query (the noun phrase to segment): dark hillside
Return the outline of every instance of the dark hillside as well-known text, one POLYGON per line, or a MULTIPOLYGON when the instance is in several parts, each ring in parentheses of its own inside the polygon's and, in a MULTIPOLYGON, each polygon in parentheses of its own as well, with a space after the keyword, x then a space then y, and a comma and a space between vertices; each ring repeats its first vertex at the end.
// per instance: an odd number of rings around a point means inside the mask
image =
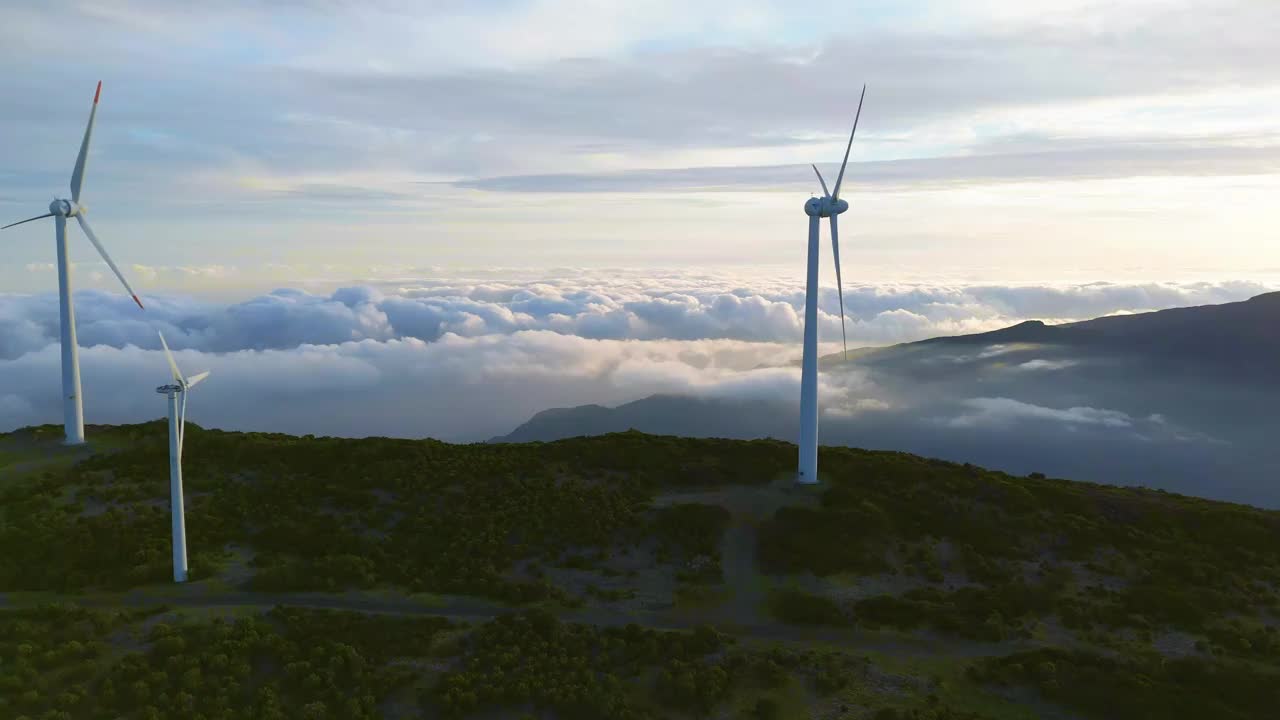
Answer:
POLYGON ((0 483, 0 609, 0 704, 0 716, 65 718, 194 716, 217 717, 690 717, 1026 718, 1046 713, 1059 717, 1269 717, 1280 685, 1280 513, 1154 491, 1001 473, 902 453, 822 448, 823 485, 801 492, 787 482, 796 448, 783 442, 691 439, 626 432, 547 443, 452 445, 429 440, 343 439, 189 429, 185 462, 192 583, 170 586, 165 427, 151 424, 95 429, 102 450, 83 458, 56 450, 56 428, 34 428, 0 437, 0 448, 43 449, 47 465, 6 473, 0 483))
POLYGON ((1271 382, 1280 379, 1280 291, 1256 296, 1246 301, 1104 317, 1067 324, 1047 325, 1039 321, 1029 321, 996 331, 960 336, 936 338, 905 346, 992 344, 997 343, 1039 343, 1069 347, 1079 351, 1102 352, 1151 358, 1169 366, 1212 370, 1254 380, 1271 382))

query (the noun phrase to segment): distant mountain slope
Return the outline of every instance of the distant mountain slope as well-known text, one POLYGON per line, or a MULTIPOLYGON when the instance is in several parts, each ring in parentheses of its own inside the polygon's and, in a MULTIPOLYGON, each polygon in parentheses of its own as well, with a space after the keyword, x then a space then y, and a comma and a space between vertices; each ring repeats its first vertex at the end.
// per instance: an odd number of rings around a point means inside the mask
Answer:
POLYGON ((1211 365, 1246 373, 1251 377, 1280 378, 1280 292, 1273 292, 1235 303, 1170 309, 1154 312, 1109 316, 1067 324, 1049 325, 1039 321, 1029 321, 991 332, 929 339, 908 346, 1034 343, 1061 345, 1087 350, 1154 357, 1167 364, 1193 366, 1211 365))
MULTIPOLYGON (((1242 302, 1109 317, 1058 325, 1029 321, 995 331, 855 351, 847 362, 838 354, 823 357, 821 376, 828 390, 820 423, 820 442, 910 452, 1024 473, 1034 471, 1122 484, 1143 484, 1193 494, 1280 507, 1280 487, 1270 480, 1280 474, 1280 448, 1272 441, 1275 409, 1280 403, 1280 293, 1270 293, 1242 302)), ((543 411, 495 442, 541 441, 627 430, 698 437, 795 439, 798 413, 794 396, 768 400, 715 399, 686 396, 652 396, 609 409, 596 405, 543 411)))
MULTIPOLYGON (((1185 359, 1250 364, 1272 371, 1268 359, 1280 359, 1280 291, 1256 296, 1245 301, 1102 317, 1070 323, 1048 324, 1040 320, 1030 320, 992 331, 954 336, 945 336, 880 348, 860 348, 849 351, 849 362, 890 353, 943 345, 976 345, 1026 343, 1068 346, 1099 351, 1174 355, 1185 359)), ((822 357, 825 364, 842 362, 844 353, 832 353, 822 357)))
POLYGON ((715 399, 665 395, 655 395, 612 408, 595 405, 551 409, 540 412, 508 435, 493 438, 489 442, 517 442, 544 441, 586 435, 595 435, 633 430, 658 434, 659 427, 663 434, 691 437, 715 436, 737 438, 757 438, 773 436, 778 426, 770 403, 732 399, 715 399))

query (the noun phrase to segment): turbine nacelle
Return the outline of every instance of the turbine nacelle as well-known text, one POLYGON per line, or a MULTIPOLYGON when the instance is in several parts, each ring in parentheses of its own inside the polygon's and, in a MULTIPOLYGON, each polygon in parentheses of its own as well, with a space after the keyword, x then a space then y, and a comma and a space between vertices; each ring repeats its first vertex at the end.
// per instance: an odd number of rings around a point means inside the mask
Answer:
POLYGON ((81 213, 85 208, 72 201, 64 199, 55 199, 50 203, 49 208, 50 214, 55 216, 72 217, 81 213))
POLYGON ((845 200, 841 199, 833 200, 829 195, 821 198, 815 197, 809 199, 805 204, 805 211, 808 216, 825 217, 830 217, 841 214, 848 210, 849 206, 845 200))

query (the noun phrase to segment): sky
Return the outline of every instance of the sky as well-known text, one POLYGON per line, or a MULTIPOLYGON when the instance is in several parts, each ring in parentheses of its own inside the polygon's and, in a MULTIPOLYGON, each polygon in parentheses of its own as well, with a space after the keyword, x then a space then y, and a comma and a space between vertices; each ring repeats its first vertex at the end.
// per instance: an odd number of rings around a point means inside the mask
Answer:
MULTIPOLYGON (((851 277, 870 282, 925 278, 1034 282, 1215 279, 1280 275, 1280 252, 1272 203, 1280 184, 1280 78, 1273 43, 1280 30, 1280 5, 1266 0, 872 1, 804 4, 768 0, 607 2, 592 0, 207 2, 197 8, 155 0, 3 2, 0 90, 0 215, 16 220, 40 213, 66 186, 96 80, 105 81, 85 194, 98 233, 142 292, 180 290, 241 299, 251 292, 329 278, 340 284, 401 268, 777 266, 790 277, 803 277, 804 200, 817 189, 810 161, 834 176, 863 82, 870 88, 848 175, 843 258, 851 277)), ((0 286, 17 293, 48 290, 52 229, 35 223, 5 232, 0 286)), ((79 287, 113 288, 87 243, 74 242, 72 256, 86 265, 79 287)))
MULTIPOLYGON (((796 397, 804 298, 805 200, 819 189, 808 163, 835 177, 863 83, 869 87, 842 194, 851 206, 841 223, 845 310, 851 347, 989 330, 1031 318, 1059 322, 1185 305, 1235 301, 1280 288, 1280 236, 1273 208, 1280 186, 1280 66, 1272 46, 1280 33, 1280 4, 1267 0, 858 1, 802 4, 781 1, 409 0, 213 0, 193 6, 153 0, 0 2, 0 219, 36 216, 66 188, 97 80, 104 83, 83 199, 97 233, 149 308, 135 308, 74 226, 70 231, 88 422, 137 422, 164 412, 152 389, 167 377, 155 330, 163 330, 186 371, 215 370, 190 410, 194 421, 225 428, 477 440, 505 433, 545 407, 629 402, 654 393, 796 397)), ((53 230, 46 220, 0 233, 0 431, 60 419, 53 230)), ((819 319, 824 351, 839 348, 840 308, 824 238, 819 319)), ((835 377, 823 397, 852 408, 873 400, 835 377)))

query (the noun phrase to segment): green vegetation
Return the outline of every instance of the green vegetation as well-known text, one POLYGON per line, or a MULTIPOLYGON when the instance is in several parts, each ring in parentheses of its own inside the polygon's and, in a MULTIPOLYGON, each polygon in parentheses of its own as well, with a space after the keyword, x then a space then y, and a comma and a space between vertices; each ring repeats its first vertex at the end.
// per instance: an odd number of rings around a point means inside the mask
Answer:
POLYGON ((49 450, 56 427, 0 436, 0 464, 20 458, 22 473, 0 474, 0 592, 14 609, 0 611, 0 717, 26 720, 453 717, 620 718, 794 718, 815 716, 886 720, 1022 720, 1043 714, 1090 718, 1270 718, 1280 696, 1280 513, 1143 490, 1010 475, 895 453, 822 448, 825 483, 818 496, 768 486, 794 464, 794 447, 785 443, 678 439, 627 433, 542 444, 462 445, 378 438, 355 440, 188 430, 187 518, 194 584, 170 587, 166 428, 152 424, 100 430, 95 452, 49 450), (302 591, 321 593, 319 604, 402 614, 290 608, 302 591), (23 591, 80 603, 34 608, 23 591), (494 617, 492 599, 539 609, 494 617), (873 641, 883 654, 864 658, 857 637, 873 641), (929 658, 928 668, 902 662, 894 653, 929 658), (429 611, 409 597, 436 592, 429 611), (694 491, 701 503, 671 503, 694 491), (181 609, 146 607, 167 600, 181 609))
POLYGON ((381 718, 378 705, 391 691, 417 679, 415 673, 390 661, 429 653, 437 636, 453 626, 441 618, 383 618, 343 612, 282 609, 229 622, 216 617, 209 621, 172 625, 162 622, 128 628, 144 648, 127 654, 112 648, 112 636, 141 617, 54 607, 0 613, 0 686, 6 690, 0 703, 0 716, 61 719, 129 717, 284 718, 381 718))
POLYGON ((1027 638, 1031 636, 1030 624, 1038 617, 1052 611, 1055 596, 1053 587, 1043 585, 1029 585, 1019 581, 986 588, 965 587, 953 592, 946 592, 933 588, 923 588, 910 591, 901 596, 879 596, 862 600, 854 604, 853 613, 859 623, 872 626, 886 626, 907 630, 923 626, 968 638, 993 642, 1013 637, 1027 638))
MULTIPOLYGON (((674 715, 700 717, 721 711, 740 690, 765 691, 793 685, 817 697, 828 697, 867 679, 874 670, 869 660, 840 652, 747 647, 707 626, 684 632, 658 631, 633 625, 606 628, 563 622, 543 610, 507 615, 471 628, 441 618, 364 615, 352 612, 282 608, 232 619, 148 613, 106 613, 62 606, 0 613, 0 716, 65 720, 88 718, 380 718, 392 704, 404 712, 459 717, 502 710, 550 713, 562 718, 665 718, 674 715)), ((767 700, 755 707, 775 707, 767 700)))
POLYGON ((209 623, 175 627, 158 623, 148 635, 149 651, 126 656, 102 678, 95 693, 99 701, 120 714, 136 710, 139 718, 184 716, 278 718, 295 717, 298 707, 304 717, 377 718, 377 702, 395 688, 411 681, 413 674, 386 663, 392 657, 418 654, 429 649, 435 634, 451 626, 448 621, 435 618, 385 620, 349 613, 276 609, 264 618, 248 617, 229 624, 217 618, 209 623))
POLYGON ((648 671, 666 662, 666 668, 658 679, 659 696, 678 706, 706 708, 721 700, 728 678, 699 674, 703 657, 722 648, 721 636, 706 628, 690 633, 663 633, 634 626, 604 629, 582 625, 565 625, 547 612, 534 613, 496 619, 470 635, 462 668, 445 675, 430 696, 450 714, 461 715, 474 710, 512 704, 526 704, 555 711, 558 716, 573 718, 607 717, 625 719, 653 716, 645 704, 628 690, 648 671))
POLYGON ((72 712, 90 706, 92 699, 91 685, 102 675, 113 652, 110 637, 113 631, 142 619, 156 611, 111 612, 97 611, 68 606, 48 606, 32 609, 0 612, 0 717, 17 717, 22 713, 59 720, 72 712))
POLYGON ((1094 718, 1145 718, 1171 720, 1212 718, 1226 720, 1273 717, 1280 700, 1280 675, 1274 668, 1263 670, 1248 663, 1207 661, 1193 656, 1171 660, 1159 657, 1115 658, 1091 652, 1048 649, 1012 655, 978 663, 970 670, 974 681, 999 685, 1024 686, 1038 690, 1045 698, 1094 718))
POLYGON ((1097 626, 1151 631, 1166 627, 1207 634, 1234 615, 1253 616, 1280 608, 1280 513, 1145 490, 1034 478, 1016 478, 974 467, 892 453, 876 453, 844 448, 824 448, 822 462, 831 482, 818 508, 782 507, 760 531, 758 552, 765 569, 781 573, 909 574, 934 585, 902 594, 861 600, 849 613, 860 623, 906 629, 926 626, 968 637, 992 640, 1028 634, 1034 620, 1053 616, 1069 628, 1085 632, 1097 626), (962 586, 950 590, 941 586, 945 575, 962 586))
POLYGON ((985 720, 985 716, 975 713, 957 710, 947 707, 937 707, 927 706, 923 708, 915 708, 908 710, 889 708, 881 709, 871 716, 873 720, 985 720))
POLYGON ((566 718, 629 718, 670 717, 672 712, 697 716, 713 714, 742 689, 775 689, 794 682, 820 697, 830 696, 867 675, 871 662, 842 652, 791 651, 778 648, 766 650, 738 647, 733 639, 705 626, 688 632, 655 631, 634 625, 606 628, 563 623, 543 611, 499 618, 470 634, 459 670, 445 674, 429 694, 430 699, 453 715, 525 705, 566 718))
POLYGON ((774 616, 783 621, 797 624, 838 626, 850 624, 850 617, 846 609, 837 601, 827 597, 790 588, 776 590, 769 596, 769 609, 774 616))
POLYGON ((720 506, 703 504, 678 504, 660 508, 656 511, 652 526, 652 534, 657 542, 657 558, 664 561, 677 560, 683 568, 680 574, 681 579, 692 581, 717 581, 721 579, 721 569, 719 561, 719 548, 721 540, 730 520, 730 513, 720 506))
MULTIPOLYGON (((718 576, 718 551, 711 537, 724 522, 715 507, 665 508, 651 520, 647 504, 655 489, 707 482, 751 481, 777 443, 749 443, 730 452, 709 452, 705 442, 623 433, 602 444, 596 439, 525 445, 464 445, 376 438, 356 440, 208 431, 189 425, 186 455, 187 519, 194 577, 206 576, 224 560, 223 548, 232 542, 255 552, 252 587, 262 590, 333 590, 389 585, 415 591, 476 594, 516 602, 561 597, 557 589, 542 581, 515 577, 511 570, 520 559, 551 563, 568 553, 636 544, 650 528, 673 561, 706 556, 694 572, 718 576), (707 525, 692 532, 680 525, 688 517, 707 525)), ((163 423, 122 427, 124 449, 92 456, 69 469, 48 472, 33 482, 0 486, 6 521, 0 527, 0 587, 17 590, 75 590, 94 587, 132 587, 168 577, 167 443, 163 423)))

